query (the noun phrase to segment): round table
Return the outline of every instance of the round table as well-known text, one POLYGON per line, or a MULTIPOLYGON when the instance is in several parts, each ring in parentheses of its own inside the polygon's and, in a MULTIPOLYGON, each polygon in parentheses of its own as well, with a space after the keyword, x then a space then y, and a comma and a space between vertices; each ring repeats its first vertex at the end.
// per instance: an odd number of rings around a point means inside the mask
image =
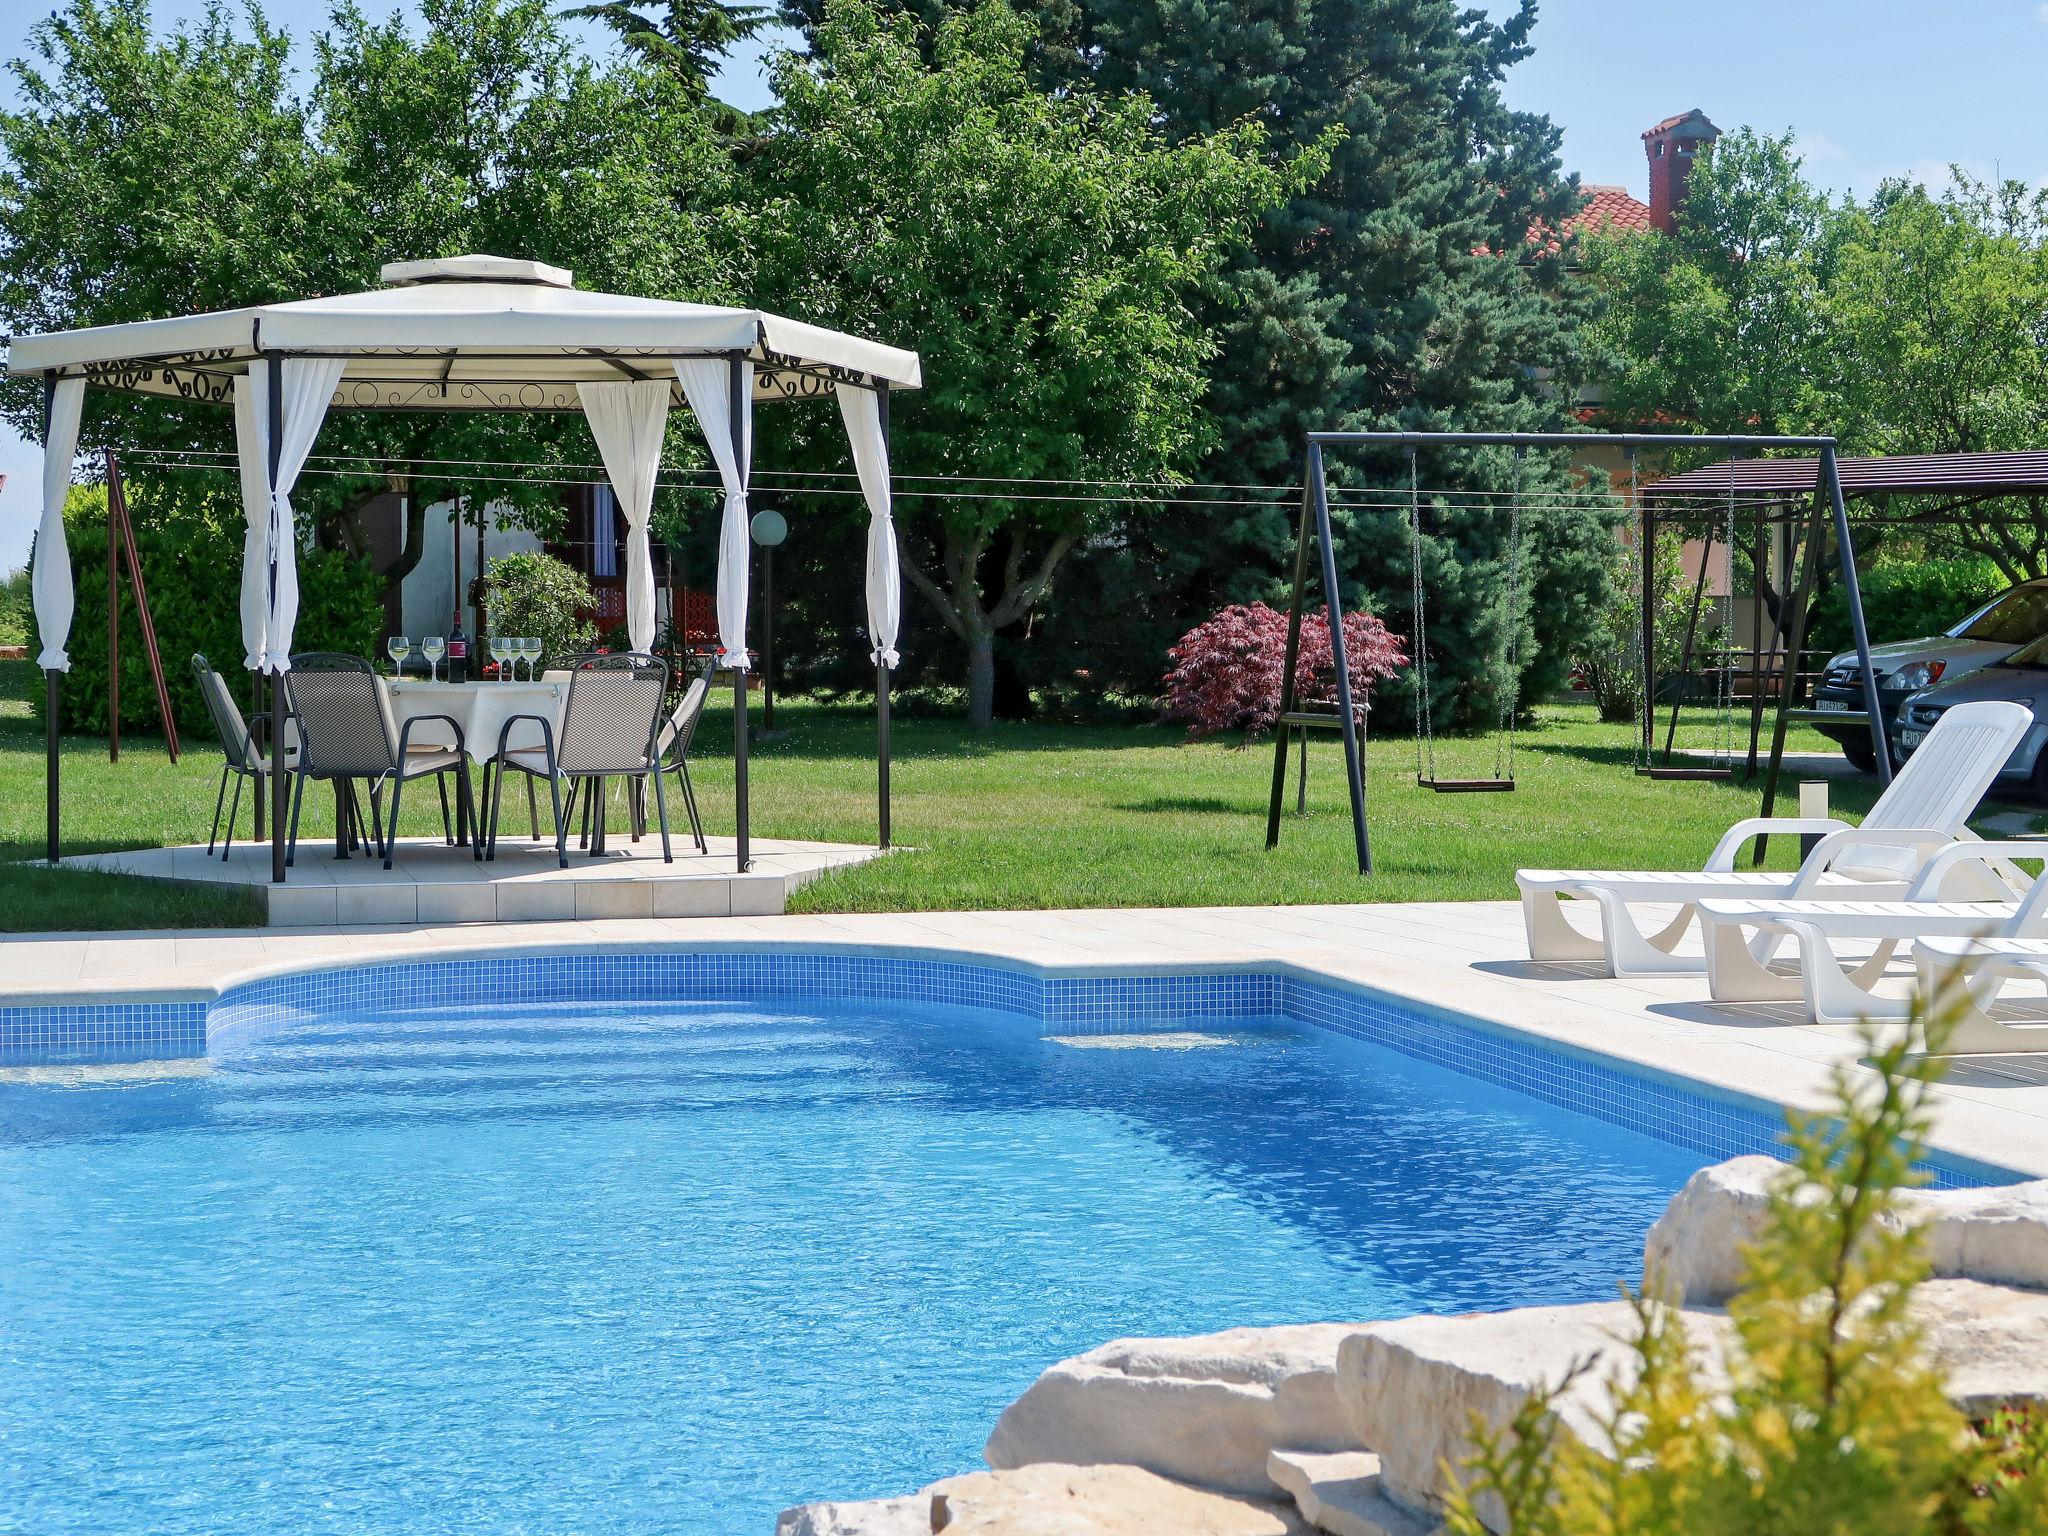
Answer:
MULTIPOLYGON (((402 730, 407 720, 436 715, 450 716, 460 725, 467 754, 480 765, 498 752, 500 733, 513 716, 539 716, 548 720, 552 729, 559 732, 568 693, 568 673, 545 673, 539 680, 491 681, 452 683, 409 678, 387 681, 395 716, 402 730)), ((451 734, 443 722, 429 721, 416 728, 411 743, 453 745, 451 734)), ((541 747, 542 731, 529 719, 515 726, 507 744, 513 747, 541 747)))

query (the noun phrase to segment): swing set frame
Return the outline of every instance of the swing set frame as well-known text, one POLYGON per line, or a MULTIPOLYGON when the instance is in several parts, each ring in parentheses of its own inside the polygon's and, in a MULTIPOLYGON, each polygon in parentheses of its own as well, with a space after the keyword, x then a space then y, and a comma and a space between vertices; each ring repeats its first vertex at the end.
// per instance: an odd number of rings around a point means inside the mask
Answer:
MULTIPOLYGON (((1834 438, 1686 433, 1330 431, 1306 434, 1303 493, 1298 526, 1266 840, 1267 850, 1278 847, 1290 732, 1302 735, 1305 773, 1306 732, 1313 728, 1336 729, 1343 738, 1356 861, 1361 876, 1373 873, 1363 751, 1362 702, 1354 699, 1343 633, 1343 606, 1329 511, 1326 450, 1364 447, 1397 448, 1410 452, 1446 447, 1586 448, 1600 443, 1634 453, 1643 449, 1717 449, 1731 455, 1797 451, 1815 456, 1815 522, 1828 515, 1832 521, 1880 781, 1888 784, 1891 772, 1834 438), (1298 695, 1300 641, 1311 539, 1318 546, 1320 587, 1330 629, 1336 697, 1336 712, 1305 710, 1298 695)), ((1774 786, 1794 691, 1789 685, 1780 691, 1770 777, 1774 786)), ((1510 781, 1460 782, 1460 788, 1511 788, 1510 781)), ((1645 550, 1646 569, 1654 565, 1654 555, 1645 550)))

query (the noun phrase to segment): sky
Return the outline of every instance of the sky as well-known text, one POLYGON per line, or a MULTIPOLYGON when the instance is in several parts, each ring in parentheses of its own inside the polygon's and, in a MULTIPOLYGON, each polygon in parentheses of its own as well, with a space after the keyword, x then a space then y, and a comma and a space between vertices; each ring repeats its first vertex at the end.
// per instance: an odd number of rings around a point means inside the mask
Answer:
MULTIPOLYGON (((1512 106, 1549 114, 1564 129, 1564 165, 1590 184, 1618 184, 1646 197, 1648 176, 1639 133, 1659 119, 1698 106, 1723 130, 1795 131, 1812 179, 1838 193, 1865 197, 1886 177, 1904 175, 1939 183, 1953 162, 1976 174, 2048 183, 2048 146, 2034 109, 2048 50, 2048 0, 1713 0, 1708 5, 1651 0, 1541 0, 1532 57, 1509 73, 1505 89, 1512 106)), ((40 454, 0 426, 0 571, 24 562, 39 512, 40 454)), ((771 38, 729 61, 720 86, 725 99, 750 110, 767 103, 762 60, 771 38)), ((23 56, 29 31, 52 8, 46 0, 0 0, 0 60, 23 56)), ((264 12, 296 37, 307 37, 325 20, 329 0, 266 0, 264 12)), ((153 13, 165 28, 203 12, 205 0, 154 0, 153 13)), ((589 23, 570 23, 597 50, 609 36, 589 23)), ((1513 12, 1513 0, 1482 0, 1497 18, 1513 12)), ((0 100, 14 101, 12 76, 0 82, 0 100)), ((366 11, 389 10, 393 0, 367 0, 366 11)))

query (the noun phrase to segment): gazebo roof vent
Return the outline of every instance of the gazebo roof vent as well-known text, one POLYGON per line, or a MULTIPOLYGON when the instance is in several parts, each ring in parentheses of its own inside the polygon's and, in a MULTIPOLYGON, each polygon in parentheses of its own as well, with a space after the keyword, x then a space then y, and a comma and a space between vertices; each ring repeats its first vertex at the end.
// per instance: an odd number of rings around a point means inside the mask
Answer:
POLYGON ((395 287, 450 282, 530 284, 567 289, 574 287, 572 271, 538 262, 479 254, 387 263, 380 270, 380 280, 387 286, 395 287))

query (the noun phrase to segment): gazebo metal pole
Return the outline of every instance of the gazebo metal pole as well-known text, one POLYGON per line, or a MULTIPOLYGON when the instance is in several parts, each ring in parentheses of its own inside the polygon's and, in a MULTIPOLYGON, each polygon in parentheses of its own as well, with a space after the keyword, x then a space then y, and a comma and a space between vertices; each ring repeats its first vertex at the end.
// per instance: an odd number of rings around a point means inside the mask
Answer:
MULTIPOLYGON (((891 733, 890 700, 891 670, 877 643, 876 666, 878 753, 878 846, 885 851, 891 847, 891 733)), ((879 424, 885 459, 885 477, 890 471, 891 438, 889 389, 885 383, 877 387, 879 424)))
MULTIPOLYGON (((59 754, 60 671, 54 667, 45 670, 46 690, 46 854, 48 862, 54 866, 60 861, 60 795, 59 754)), ((46 455, 49 447, 57 379, 53 373, 44 375, 42 440, 46 455)), ((48 552, 38 550, 38 559, 43 558, 48 552)))
MULTIPOLYGON (((270 691, 271 789, 271 882, 282 883, 286 880, 286 824, 288 792, 285 770, 285 688, 281 669, 272 669, 270 691)), ((275 616, 278 581, 278 541, 290 533, 280 525, 277 513, 282 440, 282 356, 273 352, 265 358, 268 378, 268 483, 271 506, 269 562, 270 613, 275 616)), ((266 649, 275 641, 266 629, 266 649)))
MULTIPOLYGON (((734 669, 734 702, 736 861, 737 872, 746 873, 751 866, 748 764, 749 740, 747 687, 748 681, 744 652, 739 666, 734 669)), ((748 475, 745 434, 743 424, 744 354, 734 352, 729 359, 728 383, 730 431, 735 467, 744 491, 748 475)), ((751 540, 742 547, 750 551, 751 540)))

